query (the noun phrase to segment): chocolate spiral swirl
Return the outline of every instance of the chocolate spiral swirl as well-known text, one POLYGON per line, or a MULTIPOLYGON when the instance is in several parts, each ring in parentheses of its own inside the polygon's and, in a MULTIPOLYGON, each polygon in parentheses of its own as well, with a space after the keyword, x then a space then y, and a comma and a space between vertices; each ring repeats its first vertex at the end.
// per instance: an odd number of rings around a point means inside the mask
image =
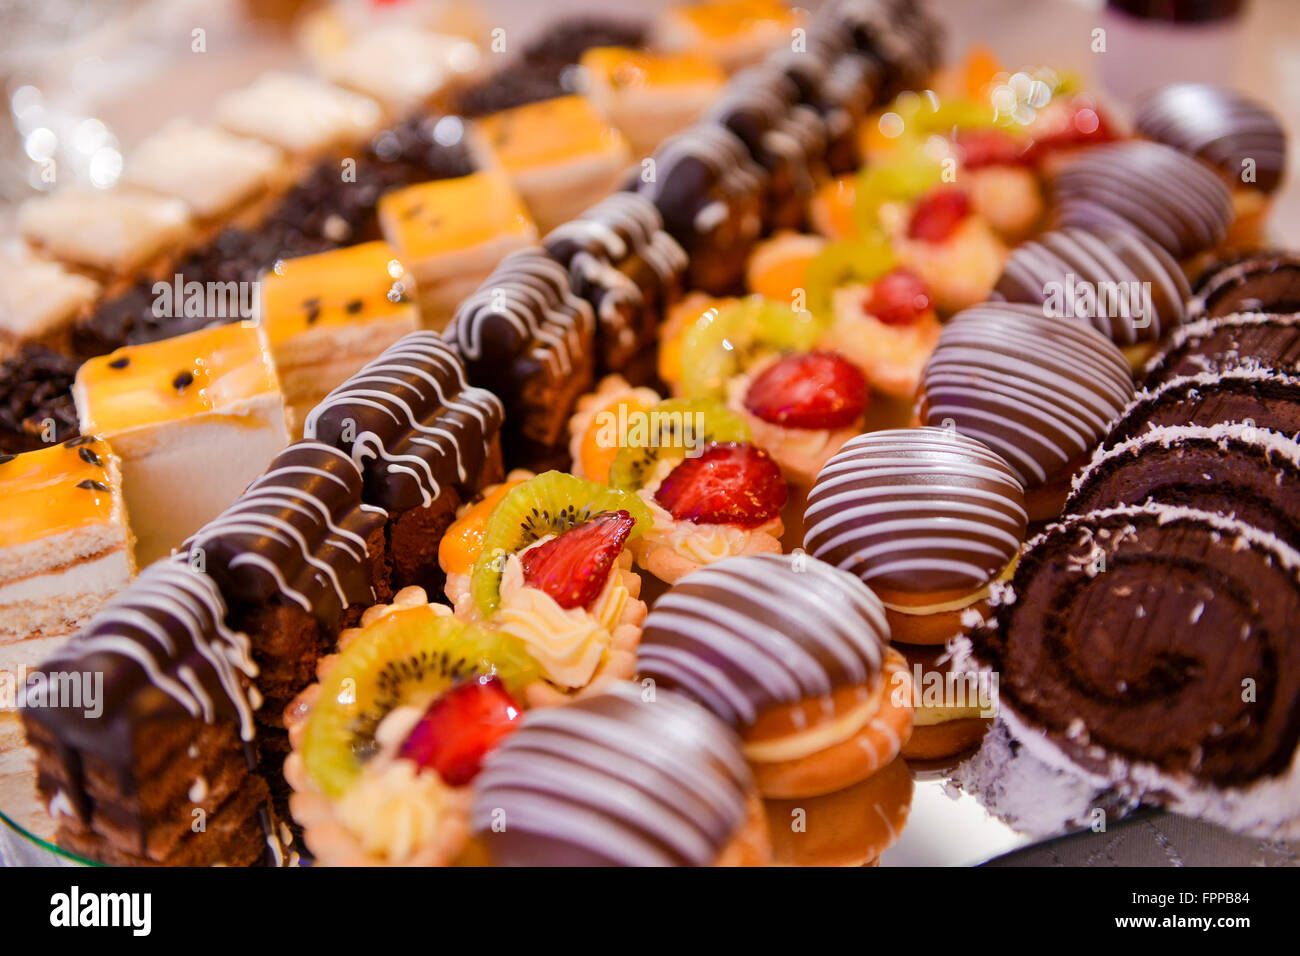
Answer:
POLYGON ((1144 383, 1150 387, 1178 376, 1210 372, 1225 372, 1241 368, 1262 368, 1290 374, 1300 373, 1300 315, 1274 315, 1262 313, 1243 313, 1197 320, 1176 328, 1144 370, 1144 383))
POLYGON ((1204 274, 1197 283, 1194 296, 1189 305, 1189 312, 1196 318, 1223 316, 1243 312, 1260 312, 1278 314, 1300 313, 1300 254, 1275 252, 1253 256, 1221 266, 1204 274))

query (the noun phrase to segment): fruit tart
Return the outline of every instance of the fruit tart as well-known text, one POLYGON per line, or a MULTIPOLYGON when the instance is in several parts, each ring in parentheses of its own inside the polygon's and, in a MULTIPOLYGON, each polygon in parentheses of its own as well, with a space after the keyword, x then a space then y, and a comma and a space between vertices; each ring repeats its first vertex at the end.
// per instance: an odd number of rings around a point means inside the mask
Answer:
POLYGON ((285 712, 292 752, 285 764, 285 776, 291 787, 290 808, 317 863, 332 866, 429 866, 454 864, 468 841, 472 782, 485 755, 516 728, 528 687, 539 679, 539 667, 516 638, 455 619, 448 607, 429 603, 421 587, 409 587, 395 595, 395 604, 371 607, 363 614, 360 627, 343 631, 337 654, 321 659, 318 682, 305 689, 285 712))
POLYGON ((604 380, 597 392, 583 400, 570 425, 574 458, 594 479, 639 496, 653 517, 645 533, 630 544, 636 564, 669 584, 698 568, 737 554, 780 553, 783 527, 780 515, 789 493, 779 467, 770 455, 752 443, 750 429, 742 418, 713 400, 673 399, 662 401, 649 389, 635 389, 614 375, 604 380))
POLYGON ((632 675, 646 604, 639 599, 641 579, 632 569, 631 541, 643 535, 654 519, 640 497, 554 470, 537 476, 516 470, 502 484, 488 489, 480 500, 462 509, 440 544, 439 560, 447 576, 446 593, 460 620, 502 631, 518 639, 539 665, 543 679, 528 688, 525 701, 530 707, 558 704, 632 675))

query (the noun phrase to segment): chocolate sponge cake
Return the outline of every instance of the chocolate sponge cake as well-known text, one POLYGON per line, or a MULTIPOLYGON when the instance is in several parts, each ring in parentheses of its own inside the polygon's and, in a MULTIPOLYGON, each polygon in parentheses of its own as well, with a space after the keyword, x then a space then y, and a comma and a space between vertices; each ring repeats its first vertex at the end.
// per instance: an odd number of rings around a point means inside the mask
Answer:
POLYGON ((1249 257, 1207 271, 1197 283, 1189 309, 1194 318, 1225 316, 1242 312, 1261 312, 1277 314, 1291 314, 1300 312, 1300 255, 1284 252, 1272 252, 1249 257))
MULTIPOLYGON (((504 417, 501 402, 491 392, 468 385, 463 364, 451 346, 434 332, 417 332, 405 336, 328 395, 306 418, 305 435, 345 451, 362 471, 364 503, 386 511, 386 556, 393 591, 414 584, 436 594, 442 582, 437 556, 439 542, 459 506, 476 495, 484 485, 501 480, 503 470, 498 436, 504 417)), ((375 596, 382 601, 389 597, 381 583, 375 596)))
POLYGON ((1290 436, 1300 434, 1300 377, 1281 375, 1264 370, 1239 370, 1222 374, 1211 372, 1175 378, 1156 387, 1139 392, 1114 421, 1101 446, 1107 448, 1140 435, 1152 428, 1183 425, 1207 426, 1224 423, 1240 423, 1290 436))
POLYGON ((1300 373, 1300 315, 1278 315, 1263 313, 1241 313, 1193 321, 1177 328, 1148 363, 1144 372, 1143 382, 1148 388, 1178 376, 1210 372, 1226 372, 1238 368, 1264 368, 1288 374, 1300 373))
POLYGON ((28 741, 37 753, 37 788, 59 823, 59 844, 81 855, 113 864, 146 865, 250 865, 280 852, 271 822, 266 782, 251 771, 255 761, 254 713, 260 701, 251 679, 257 674, 247 638, 224 624, 227 608, 213 580, 178 560, 168 558, 151 566, 101 611, 94 621, 29 680, 23 718, 28 741))
POLYGON ((1030 543, 1009 586, 995 593, 993 616, 957 651, 999 675, 999 711, 1017 739, 1047 764, 1072 769, 1108 788, 1260 836, 1295 837, 1300 829, 1294 810, 1300 797, 1300 709, 1300 630, 1300 553, 1263 531, 1221 515, 1163 504, 1108 509, 1070 517, 1030 543))

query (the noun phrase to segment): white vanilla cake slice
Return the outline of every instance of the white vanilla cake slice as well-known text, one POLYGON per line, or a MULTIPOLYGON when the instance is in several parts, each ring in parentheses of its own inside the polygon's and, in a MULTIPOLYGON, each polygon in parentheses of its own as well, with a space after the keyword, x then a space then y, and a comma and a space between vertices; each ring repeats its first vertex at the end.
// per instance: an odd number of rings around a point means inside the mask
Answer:
POLYGON ((70 635, 85 624, 106 599, 126 586, 135 573, 132 543, 123 496, 120 462, 106 442, 82 437, 71 442, 12 456, 0 463, 0 607, 0 669, 14 675, 22 667, 35 667, 70 635))
POLYGON ((0 284, 0 353, 9 344, 34 341, 57 345, 65 335, 74 318, 93 303, 99 292, 99 285, 92 279, 69 271, 59 264, 36 257, 21 240, 12 240, 0 245, 0 274, 5 278, 0 284))
POLYGON ((268 71, 247 87, 227 93, 218 100, 215 107, 216 120, 229 131, 275 145, 296 159, 311 158, 356 144, 373 134, 383 121, 380 105, 367 97, 297 74, 268 71))
POLYGON ((236 322, 157 342, 127 347, 86 362, 78 371, 72 390, 82 432, 107 438, 122 462, 125 499, 137 542, 136 556, 142 566, 164 556, 227 507, 264 468, 288 440, 283 404, 276 374, 257 329, 236 322))

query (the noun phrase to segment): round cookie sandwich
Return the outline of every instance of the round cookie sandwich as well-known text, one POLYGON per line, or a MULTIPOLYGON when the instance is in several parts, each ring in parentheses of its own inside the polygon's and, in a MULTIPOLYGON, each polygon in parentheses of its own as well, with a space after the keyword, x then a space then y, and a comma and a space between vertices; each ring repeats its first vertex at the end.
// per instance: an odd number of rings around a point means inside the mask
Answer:
POLYGON ((961 632, 969 612, 984 608, 991 584, 1010 575, 1027 527, 1023 487, 1010 465, 980 442, 950 429, 925 427, 867 433, 851 440, 824 466, 808 496, 804 544, 811 555, 859 578, 881 599, 894 641, 927 645, 942 644, 961 632))

